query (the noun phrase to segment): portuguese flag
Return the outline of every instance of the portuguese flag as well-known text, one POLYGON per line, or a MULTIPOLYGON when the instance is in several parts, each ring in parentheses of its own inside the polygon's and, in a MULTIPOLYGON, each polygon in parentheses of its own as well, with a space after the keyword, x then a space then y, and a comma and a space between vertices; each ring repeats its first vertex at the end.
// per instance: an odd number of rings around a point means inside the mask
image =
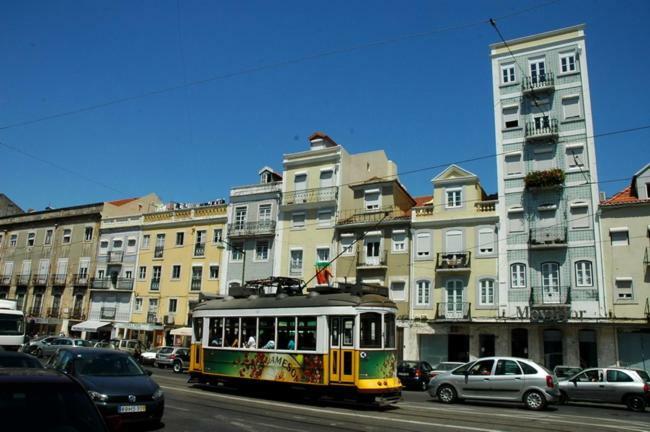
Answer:
POLYGON ((317 261, 315 265, 317 282, 320 286, 325 284, 330 285, 330 278, 332 275, 329 269, 330 263, 327 261, 317 261))

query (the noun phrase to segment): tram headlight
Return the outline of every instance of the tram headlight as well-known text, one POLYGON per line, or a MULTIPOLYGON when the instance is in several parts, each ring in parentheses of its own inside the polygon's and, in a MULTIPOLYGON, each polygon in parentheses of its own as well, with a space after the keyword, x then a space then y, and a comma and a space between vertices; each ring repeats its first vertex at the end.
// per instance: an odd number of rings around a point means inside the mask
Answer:
POLYGON ((367 353, 365 352, 360 352, 360 358, 364 359, 367 358, 367 353))

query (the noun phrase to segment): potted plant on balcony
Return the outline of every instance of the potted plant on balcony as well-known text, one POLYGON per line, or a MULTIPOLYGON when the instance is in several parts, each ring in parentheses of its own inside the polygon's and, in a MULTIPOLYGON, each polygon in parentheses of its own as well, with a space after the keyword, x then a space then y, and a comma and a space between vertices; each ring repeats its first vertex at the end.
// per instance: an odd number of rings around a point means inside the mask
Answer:
POLYGON ((532 171, 525 176, 524 182, 527 189, 542 189, 560 187, 565 182, 565 175, 564 171, 558 168, 539 171, 532 171))

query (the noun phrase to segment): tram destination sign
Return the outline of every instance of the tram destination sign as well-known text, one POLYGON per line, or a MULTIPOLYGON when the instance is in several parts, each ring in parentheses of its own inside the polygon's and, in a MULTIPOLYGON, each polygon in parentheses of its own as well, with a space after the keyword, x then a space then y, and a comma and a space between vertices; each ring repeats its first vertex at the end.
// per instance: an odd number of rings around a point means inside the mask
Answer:
POLYGON ((586 311, 582 310, 571 310, 568 305, 564 305, 560 306, 536 306, 532 307, 526 306, 524 308, 517 306, 516 313, 517 318, 534 322, 548 323, 559 322, 565 322, 571 319, 582 319, 586 311))

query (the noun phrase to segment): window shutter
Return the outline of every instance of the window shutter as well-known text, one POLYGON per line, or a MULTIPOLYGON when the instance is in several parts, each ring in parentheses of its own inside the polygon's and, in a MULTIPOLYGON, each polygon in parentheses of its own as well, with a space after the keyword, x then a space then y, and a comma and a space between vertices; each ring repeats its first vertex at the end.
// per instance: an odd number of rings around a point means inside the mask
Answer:
POLYGON ((418 256, 428 256, 430 253, 430 234, 426 233, 422 234, 418 234, 417 239, 416 248, 418 256))
POLYGON ((562 99, 562 103, 564 115, 564 118, 567 119, 580 117, 580 113, 579 96, 571 97, 562 99))

